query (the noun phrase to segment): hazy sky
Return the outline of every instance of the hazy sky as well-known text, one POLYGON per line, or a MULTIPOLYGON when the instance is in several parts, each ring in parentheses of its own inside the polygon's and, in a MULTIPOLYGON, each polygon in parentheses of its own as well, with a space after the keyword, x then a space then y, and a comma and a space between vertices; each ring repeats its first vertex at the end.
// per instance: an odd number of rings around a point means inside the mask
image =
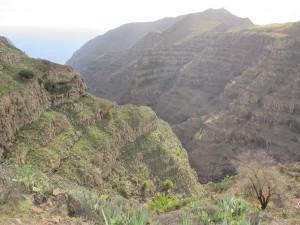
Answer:
POLYGON ((208 8, 226 8, 234 14, 243 17, 249 17, 254 23, 261 24, 292 21, 300 21, 300 0, 217 0, 0 0, 0 25, 34 26, 53 27, 84 28, 98 29, 103 31, 120 25, 124 23, 139 21, 149 21, 161 18, 167 16, 173 16, 202 11, 208 8))

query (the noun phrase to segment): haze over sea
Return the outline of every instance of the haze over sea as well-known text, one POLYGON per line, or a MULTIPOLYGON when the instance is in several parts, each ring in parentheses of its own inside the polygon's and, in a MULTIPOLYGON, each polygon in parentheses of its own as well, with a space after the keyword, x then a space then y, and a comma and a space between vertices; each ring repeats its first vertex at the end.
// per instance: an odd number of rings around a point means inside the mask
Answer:
POLYGON ((102 33, 101 31, 94 29, 86 29, 74 28, 70 29, 60 28, 46 28, 36 27, 14 26, 1 26, 0 29, 1 34, 7 37, 17 48, 21 49, 27 53, 30 57, 46 59, 54 62, 63 64, 71 57, 74 52, 82 46, 85 42, 102 33))

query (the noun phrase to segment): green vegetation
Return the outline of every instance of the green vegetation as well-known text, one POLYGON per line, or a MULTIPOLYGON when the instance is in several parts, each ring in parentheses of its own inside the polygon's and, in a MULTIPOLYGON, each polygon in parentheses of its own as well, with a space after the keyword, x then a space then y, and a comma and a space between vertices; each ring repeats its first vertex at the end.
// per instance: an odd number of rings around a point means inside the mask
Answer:
POLYGON ((146 225, 150 219, 150 215, 147 209, 142 207, 135 201, 130 201, 120 197, 112 198, 102 195, 97 195, 89 191, 83 190, 79 190, 79 191, 71 193, 71 198, 73 202, 71 209, 71 213, 75 216, 85 217, 97 224, 114 225, 146 225))
POLYGON ((183 200, 181 200, 177 197, 174 195, 167 194, 161 193, 157 193, 149 202, 148 204, 150 209, 158 213, 163 213, 181 208, 182 206, 186 204, 186 202, 183 198, 183 200))
POLYGON ((21 78, 29 80, 34 78, 34 74, 33 71, 26 69, 21 70, 18 74, 20 77, 21 78))
POLYGON ((146 199, 154 195, 158 191, 171 192, 177 194, 191 194, 197 191, 198 187, 195 174, 188 165, 187 157, 181 145, 167 124, 159 120, 149 108, 145 107, 128 106, 112 109, 112 103, 99 100, 92 104, 93 99, 88 96, 81 101, 65 104, 56 111, 50 110, 43 113, 39 120, 21 129, 18 135, 13 156, 10 161, 21 166, 26 165, 30 166, 36 170, 40 170, 44 173, 52 173, 67 181, 91 188, 97 188, 101 194, 118 193, 127 198, 133 197, 146 199), (111 117, 109 120, 104 116, 107 111, 111 117), (145 186, 145 180, 149 182, 149 186, 145 186))
POLYGON ((11 201, 4 205, 0 204, 0 218, 3 218, 11 216, 12 217, 26 214, 30 212, 29 210, 33 207, 33 203, 27 199, 25 199, 15 202, 13 202, 11 201))
POLYGON ((65 82, 56 82, 49 80, 48 80, 44 82, 44 86, 47 91, 53 94, 65 93, 69 91, 71 87, 65 82))
POLYGON ((148 210, 142 209, 138 210, 134 209, 135 210, 129 209, 128 213, 121 207, 123 206, 119 206, 112 210, 107 210, 107 213, 104 212, 106 211, 102 208, 101 210, 105 225, 147 225, 149 221, 149 215, 147 211, 148 210))
POLYGON ((46 179, 42 173, 36 171, 30 166, 24 166, 19 169, 19 175, 18 173, 17 181, 23 184, 25 188, 28 192, 33 192, 41 194, 51 194, 53 189, 46 179))
POLYGON ((252 206, 244 200, 235 198, 234 196, 225 196, 224 198, 217 203, 217 207, 215 211, 213 212, 200 211, 198 214, 199 219, 206 224, 216 224, 220 223, 224 224, 239 225, 243 224, 244 225, 251 225, 250 222, 251 221, 247 218, 247 214, 254 210, 252 206))
POLYGON ((131 105, 119 106, 112 102, 89 95, 85 95, 76 101, 60 98, 67 98, 76 75, 71 73, 70 69, 41 60, 31 60, 21 53, 7 47, 8 54, 12 53, 12 60, 3 62, 4 83, 8 84, 5 79, 15 83, 16 88, 6 89, 0 89, 5 94, 9 90, 13 90, 30 100, 34 89, 45 88, 52 97, 51 100, 65 103, 47 109, 48 105, 37 105, 36 111, 38 112, 34 120, 21 128, 12 147, 13 151, 6 160, 10 164, 19 166, 24 169, 23 179, 27 189, 44 189, 37 177, 54 177, 61 182, 50 181, 50 186, 60 185, 68 190, 72 188, 72 183, 86 188, 95 189, 98 194, 120 194, 127 198, 141 198, 141 188, 144 181, 148 180, 151 184, 148 189, 144 185, 145 190, 144 197, 147 198, 164 189, 163 181, 167 179, 172 180, 172 193, 177 194, 190 195, 198 190, 197 178, 195 172, 190 168, 185 151, 167 123, 159 120, 153 111, 147 107, 139 107, 131 105), (30 72, 36 76, 38 82, 21 82, 18 76, 23 76, 27 78, 31 78, 30 72), (40 170, 40 174, 34 173, 40 170))
POLYGON ((44 84, 45 89, 50 92, 53 93, 58 92, 59 89, 58 88, 57 84, 51 81, 46 81, 44 84))
POLYGON ((151 190, 152 188, 153 190, 153 183, 149 180, 145 181, 144 181, 141 186, 141 198, 144 203, 145 201, 146 203, 148 194, 151 190))
POLYGON ((179 225, 190 225, 194 224, 192 222, 192 215, 190 213, 184 212, 183 212, 181 216, 181 222, 180 220, 181 224, 179 225))
POLYGON ((103 118, 107 120, 110 120, 112 117, 112 113, 109 111, 108 111, 104 113, 103 118))
POLYGON ((174 185, 172 181, 170 179, 166 179, 163 183, 164 187, 164 190, 167 195, 169 192, 170 192, 174 185))
POLYGON ((235 181, 234 179, 235 177, 230 176, 226 176, 221 182, 217 183, 216 182, 215 191, 218 192, 222 192, 227 190, 233 185, 235 181))

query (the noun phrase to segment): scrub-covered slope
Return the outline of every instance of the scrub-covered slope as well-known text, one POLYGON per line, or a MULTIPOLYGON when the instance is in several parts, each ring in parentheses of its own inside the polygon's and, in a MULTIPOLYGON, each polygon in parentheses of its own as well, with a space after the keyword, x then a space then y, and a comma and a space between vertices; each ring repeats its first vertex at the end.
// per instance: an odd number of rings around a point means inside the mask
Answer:
POLYGON ((150 183, 154 191, 162 190, 165 179, 170 179, 174 184, 174 192, 180 194, 192 194, 197 188, 197 180, 195 174, 189 165, 186 152, 166 122, 160 120, 150 108, 130 105, 120 106, 110 101, 94 97, 86 92, 86 87, 79 75, 69 67, 55 64, 46 61, 31 59, 14 47, 5 38, 0 39, 0 88, 1 92, 0 105, 0 115, 1 171, 9 171, 13 167, 18 169, 29 168, 44 175, 54 187, 59 187, 69 191, 79 188, 88 188, 93 191, 108 194, 112 193, 121 194, 126 197, 139 197, 141 188, 144 182, 150 183))

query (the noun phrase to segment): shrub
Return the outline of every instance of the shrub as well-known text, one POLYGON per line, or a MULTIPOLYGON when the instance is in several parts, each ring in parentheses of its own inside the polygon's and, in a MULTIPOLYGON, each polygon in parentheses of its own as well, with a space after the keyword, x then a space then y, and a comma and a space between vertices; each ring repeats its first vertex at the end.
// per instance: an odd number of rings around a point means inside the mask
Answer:
POLYGON ((289 215, 289 213, 287 209, 283 209, 281 212, 281 216, 285 219, 287 219, 289 215))
POLYGON ((112 112, 110 111, 108 111, 104 113, 103 118, 107 120, 111 120, 112 118, 112 112))
POLYGON ((149 216, 148 212, 144 209, 140 209, 136 210, 129 209, 129 211, 123 210, 122 206, 118 206, 112 210, 104 210, 102 207, 101 211, 105 225, 145 225, 149 224, 149 216))
POLYGON ((83 190, 79 190, 72 193, 70 198, 73 199, 69 203, 69 214, 71 212, 70 216, 80 216, 101 224, 110 225, 144 225, 148 224, 149 220, 149 215, 147 210, 122 198, 108 199, 107 196, 100 196, 88 191, 83 190))
POLYGON ((104 196, 99 196, 89 191, 83 190, 74 190, 69 194, 68 201, 68 207, 69 215, 72 216, 79 216, 87 218, 91 220, 97 220, 101 219, 100 214, 101 216, 101 208, 105 205, 106 201, 106 197, 104 196))
POLYGON ((133 212, 129 214, 128 225, 145 225, 149 224, 149 215, 148 211, 144 209, 139 209, 141 210, 133 211, 133 212))
POLYGON ((48 92, 53 93, 58 91, 58 87, 56 83, 50 81, 46 81, 44 84, 45 89, 46 89, 48 92))
POLYGON ((251 204, 241 199, 239 199, 229 195, 225 197, 218 202, 216 210, 212 212, 207 212, 203 210, 199 210, 198 217, 200 221, 206 224, 220 224, 241 225, 250 225, 250 219, 248 219, 248 214, 253 213, 251 212, 255 209, 251 206, 251 204))
POLYGON ((51 194, 52 192, 53 187, 48 183, 41 173, 36 172, 31 166, 23 166, 20 170, 17 178, 18 182, 22 183, 27 191, 31 193, 34 192, 38 194, 51 194))
POLYGON ((164 192, 167 194, 170 192, 174 185, 172 181, 173 180, 167 179, 163 182, 164 190, 164 192))
POLYGON ((191 217, 193 216, 189 213, 185 212, 183 212, 181 216, 181 220, 180 223, 181 221, 180 225, 192 225, 193 223, 191 217))
POLYGON ((151 181, 147 180, 143 182, 141 186, 141 198, 143 202, 146 202, 147 200, 147 194, 149 190, 150 188, 151 190, 152 185, 151 181))
POLYGON ((216 192, 220 192, 228 190, 234 183, 234 178, 231 176, 226 176, 221 182, 217 183, 216 184, 215 190, 216 192))
POLYGON ((31 70, 25 69, 23 70, 21 70, 18 74, 21 78, 26 79, 28 79, 29 80, 34 78, 34 74, 31 70))
POLYGON ((47 91, 51 93, 57 94, 58 93, 65 93, 70 90, 70 86, 66 83, 68 82, 59 82, 49 81, 49 80, 44 82, 44 86, 47 91))
POLYGON ((176 196, 162 193, 158 193, 150 200, 149 204, 149 208, 154 211, 158 213, 162 213, 180 208, 181 205, 182 207, 183 202, 180 201, 176 196))

